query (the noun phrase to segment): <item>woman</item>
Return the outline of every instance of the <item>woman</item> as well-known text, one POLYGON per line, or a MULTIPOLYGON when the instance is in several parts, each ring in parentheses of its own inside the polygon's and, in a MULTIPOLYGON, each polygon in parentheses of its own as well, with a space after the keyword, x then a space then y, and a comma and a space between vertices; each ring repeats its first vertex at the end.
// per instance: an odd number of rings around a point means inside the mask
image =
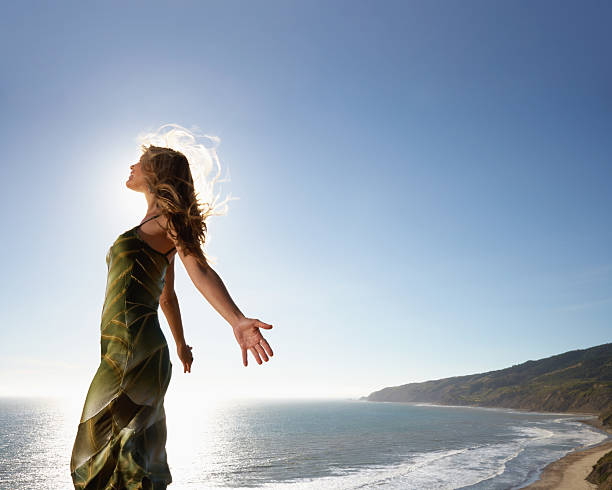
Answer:
POLYGON ((143 153, 138 163, 131 165, 131 174, 125 185, 130 189, 144 194, 148 204, 145 219, 137 226, 121 234, 110 248, 106 257, 108 274, 101 326, 101 362, 88 391, 72 452, 71 473, 75 489, 164 489, 172 480, 166 457, 166 427, 163 403, 172 370, 167 342, 159 326, 157 311, 160 305, 170 327, 184 372, 190 372, 193 359, 190 346, 185 343, 178 301, 174 289, 174 264, 177 253, 196 288, 231 326, 242 353, 243 365, 248 366, 247 351, 251 352, 259 365, 274 353, 260 332, 260 328, 269 329, 273 326, 244 316, 233 301, 219 276, 208 264, 201 248, 205 238, 207 213, 202 213, 197 202, 188 161, 183 154, 170 148, 143 146, 143 153))

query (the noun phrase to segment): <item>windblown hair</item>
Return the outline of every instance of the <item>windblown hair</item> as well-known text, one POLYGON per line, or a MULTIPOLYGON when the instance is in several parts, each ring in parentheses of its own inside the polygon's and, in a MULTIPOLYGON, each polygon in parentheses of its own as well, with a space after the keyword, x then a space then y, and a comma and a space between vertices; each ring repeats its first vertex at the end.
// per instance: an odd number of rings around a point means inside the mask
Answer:
POLYGON ((206 266, 208 261, 202 248, 206 240, 207 227, 205 220, 213 211, 207 202, 203 207, 198 201, 188 160, 183 153, 169 148, 142 144, 141 148, 143 152, 141 162, 145 181, 158 206, 162 209, 162 213, 167 219, 166 232, 175 239, 182 250, 188 255, 193 254, 201 265, 206 266))

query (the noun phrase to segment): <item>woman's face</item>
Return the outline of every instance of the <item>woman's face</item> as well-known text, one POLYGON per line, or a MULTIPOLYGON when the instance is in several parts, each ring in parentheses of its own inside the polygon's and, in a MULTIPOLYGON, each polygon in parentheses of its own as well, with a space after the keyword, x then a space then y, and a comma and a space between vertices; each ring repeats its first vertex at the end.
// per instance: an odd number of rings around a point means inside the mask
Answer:
POLYGON ((146 189, 146 185, 142 168, 142 155, 140 159, 136 164, 130 165, 131 172, 126 184, 127 187, 135 191, 142 192, 146 189))

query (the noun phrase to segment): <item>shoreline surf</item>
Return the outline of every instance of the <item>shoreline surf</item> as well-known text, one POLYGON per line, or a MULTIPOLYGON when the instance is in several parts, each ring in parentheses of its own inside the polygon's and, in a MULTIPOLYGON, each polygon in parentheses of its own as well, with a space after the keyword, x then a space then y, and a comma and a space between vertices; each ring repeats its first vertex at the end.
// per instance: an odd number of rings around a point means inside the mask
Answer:
POLYGON ((546 490, 550 489, 567 490, 596 489, 597 485, 588 482, 585 478, 589 475, 597 461, 603 456, 612 450, 612 429, 603 426, 597 417, 579 421, 597 429, 607 434, 608 438, 594 445, 583 448, 579 447, 544 467, 535 481, 529 483, 520 490, 546 490))

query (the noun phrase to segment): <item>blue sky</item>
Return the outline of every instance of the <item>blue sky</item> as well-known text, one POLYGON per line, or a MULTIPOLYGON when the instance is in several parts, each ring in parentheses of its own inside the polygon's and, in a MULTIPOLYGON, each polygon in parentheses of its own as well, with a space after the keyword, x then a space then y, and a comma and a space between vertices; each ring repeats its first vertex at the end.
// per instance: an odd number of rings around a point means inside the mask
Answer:
POLYGON ((105 253, 117 235, 140 222, 147 208, 143 197, 125 188, 130 166, 138 157, 137 135, 166 123, 195 126, 222 139, 217 153, 231 178, 220 190, 235 197, 226 216, 210 218, 208 253, 216 258, 215 268, 244 314, 275 325, 266 335, 276 354, 269 364, 244 368, 231 329, 195 289, 181 264, 177 264, 177 285, 187 342, 195 348, 192 374, 182 374, 168 325, 159 311, 175 368, 168 396, 357 397, 386 386, 486 371, 609 342, 612 305, 611 153, 612 107, 609 27, 612 11, 609 2, 362 1, 107 2, 84 6, 81 2, 15 2, 5 5, 0 27, 3 72, 0 78, 4 228, 2 247, 5 276, 1 289, 0 394, 61 394, 83 399, 99 361, 99 324, 106 278, 105 253))

